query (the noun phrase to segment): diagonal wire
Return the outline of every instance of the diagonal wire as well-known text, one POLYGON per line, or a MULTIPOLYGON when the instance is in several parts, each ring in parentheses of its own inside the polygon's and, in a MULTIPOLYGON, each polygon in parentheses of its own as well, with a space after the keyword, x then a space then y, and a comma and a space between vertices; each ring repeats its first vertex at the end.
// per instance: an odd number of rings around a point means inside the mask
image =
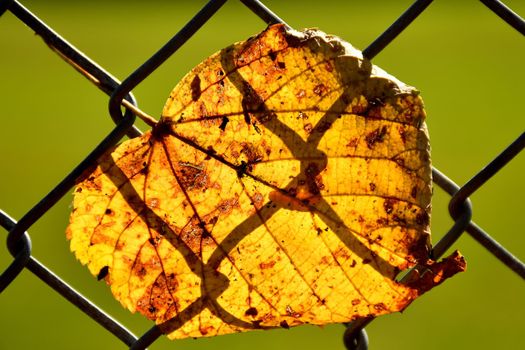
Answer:
POLYGON ((290 28, 290 26, 284 22, 284 21, 258 0, 239 0, 247 7, 260 18, 269 25, 272 24, 283 23, 286 27, 290 28))
POLYGON ((226 0, 211 0, 174 36, 160 49, 154 55, 138 68, 115 89, 109 101, 109 109, 112 116, 116 116, 121 115, 120 105, 129 92, 146 78, 185 43, 223 6, 226 0))
POLYGON ((363 56, 370 60, 372 59, 388 45, 405 29, 431 4, 433 0, 417 0, 385 31, 366 48, 363 51, 363 56))
MULTIPOLYGON (((95 84, 100 89, 110 96, 116 88, 120 85, 120 82, 96 63, 67 41, 26 8, 17 1, 12 1, 9 10, 19 19, 33 30, 40 36, 49 47, 95 84)), ((130 138, 140 135, 140 131, 136 127, 132 127, 127 134, 130 138)), ((125 97, 131 104, 136 105, 133 95, 130 94, 125 97)), ((123 118, 114 119, 114 123, 119 123, 123 118)))
MULTIPOLYGON (((100 308, 71 287, 45 266, 33 257, 29 257, 26 268, 66 299, 77 307, 83 312, 113 334, 127 345, 131 345, 137 338, 133 334, 104 312, 100 308)), ((16 223, 11 217, 4 212, 0 210, 0 225, 9 231, 15 227, 16 223)))
POLYGON ((525 35, 525 23, 524 19, 514 12, 511 9, 501 2, 497 0, 479 0, 497 15, 508 24, 514 28, 523 35, 525 35))

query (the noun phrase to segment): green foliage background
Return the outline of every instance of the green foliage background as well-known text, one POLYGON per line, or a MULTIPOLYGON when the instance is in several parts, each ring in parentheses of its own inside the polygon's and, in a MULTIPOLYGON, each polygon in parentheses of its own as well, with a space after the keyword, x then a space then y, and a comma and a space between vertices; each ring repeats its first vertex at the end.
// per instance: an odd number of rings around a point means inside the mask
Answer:
MULTIPOLYGON (((434 165, 458 183, 463 184, 524 130, 523 97, 525 42, 522 36, 477 1, 437 1, 375 59, 374 63, 406 82, 419 88, 426 102, 434 165)), ((0 168, 0 207, 17 220, 59 182, 114 127, 107 113, 107 97, 50 51, 40 38, 8 12, 0 20, 0 168)), ((415 302, 404 313, 381 317, 367 328, 372 349, 513 349, 523 345, 523 326, 525 322, 525 283, 468 236, 463 236, 455 246, 468 258, 468 271, 452 279, 415 302)), ((125 78, 164 43, 203 6, 204 1, 81 1, 22 1, 25 5, 71 42, 121 80, 125 78)), ((119 349, 125 346, 30 273, 25 270, 0 297, 0 349, 119 349)), ((204 58, 221 48, 261 31, 266 25, 237 1, 230 1, 185 46, 134 91, 141 107, 153 116, 158 116, 170 91, 182 76, 204 58)), ((268 6, 295 28, 315 27, 340 36, 362 50, 402 13, 412 1, 339 1, 266 1, 268 6)), ((73 258, 64 235, 72 196, 67 195, 30 229, 34 256, 138 335, 150 328, 150 322, 121 308, 102 281, 98 282, 73 258)), ((522 154, 473 195, 474 220, 521 259, 525 259, 525 238, 523 227, 524 159, 522 154)), ((342 349, 342 325, 333 325, 322 328, 306 326, 293 329, 256 332, 205 339, 170 342, 162 337, 151 349, 342 349)), ((436 187, 433 205, 432 231, 434 243, 451 225, 446 206, 449 197, 436 187)), ((12 261, 4 245, 0 244, 0 271, 12 261)), ((525 15, 525 1, 507 0, 507 4, 520 14, 525 15)))

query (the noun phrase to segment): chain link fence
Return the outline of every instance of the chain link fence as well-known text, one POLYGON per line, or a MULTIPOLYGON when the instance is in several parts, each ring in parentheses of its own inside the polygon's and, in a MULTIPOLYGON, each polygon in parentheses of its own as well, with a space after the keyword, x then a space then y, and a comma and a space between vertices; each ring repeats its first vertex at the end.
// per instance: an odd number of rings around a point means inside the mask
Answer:
MULTIPOLYGON (((88 299, 78 293, 62 279, 32 256, 31 240, 28 230, 65 195, 70 192, 77 178, 107 150, 121 140, 124 136, 135 137, 141 133, 134 124, 136 116, 148 117, 147 113, 138 108, 131 91, 140 84, 193 36, 227 1, 223 0, 211 0, 161 48, 122 82, 118 82, 104 69, 65 40, 49 26, 16 1, 0 1, 0 16, 8 11, 28 26, 46 42, 48 46, 101 90, 109 96, 109 112, 116 126, 92 151, 87 157, 17 222, 4 211, 0 211, 0 223, 8 233, 6 244, 13 257, 12 261, 0 276, 0 292, 9 287, 24 269, 28 270, 116 337, 131 349, 144 349, 156 341, 162 334, 156 325, 137 337, 88 299)), ((434 246, 431 257, 436 260, 466 232, 517 275, 525 280, 525 265, 515 257, 472 220, 472 207, 469 197, 478 190, 525 147, 525 133, 522 133, 495 158, 477 173, 464 186, 459 186, 437 169, 433 169, 434 183, 450 195, 449 211, 454 223, 445 235, 434 246)), ((417 0, 387 29, 362 52, 366 58, 372 59, 386 47, 429 6, 432 0, 417 0)), ((498 0, 480 0, 487 8, 520 33, 525 36, 525 21, 498 0)), ((344 343, 347 349, 368 349, 368 340, 364 327, 372 320, 364 320, 347 325, 344 335, 344 343)), ((268 24, 286 23, 258 0, 241 0, 254 14, 268 24)))

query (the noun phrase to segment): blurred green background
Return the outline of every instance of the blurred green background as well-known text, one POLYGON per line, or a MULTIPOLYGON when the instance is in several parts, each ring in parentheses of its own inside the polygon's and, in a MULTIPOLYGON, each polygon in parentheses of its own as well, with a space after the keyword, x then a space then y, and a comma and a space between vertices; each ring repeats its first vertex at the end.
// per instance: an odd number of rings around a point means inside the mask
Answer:
MULTIPOLYGON (((406 82, 420 89, 426 102, 434 165, 458 183, 463 184, 524 130, 524 120, 525 42, 522 36, 477 1, 437 1, 375 59, 374 63, 406 82)), ((2 130, 0 140, 0 208, 18 219, 59 182, 114 127, 107 113, 107 97, 50 51, 40 38, 8 12, 0 20, 0 117, 2 130)), ((524 345, 525 283, 466 234, 455 245, 468 259, 468 271, 450 280, 415 302, 403 313, 378 318, 368 328, 371 349, 514 349, 524 345)), ((125 78, 164 43, 204 5, 205 1, 78 1, 22 1, 25 5, 81 50, 121 80, 125 78)), ((124 345, 30 273, 25 270, 0 297, 0 349, 123 349, 124 345)), ((134 91, 141 107, 151 115, 158 116, 171 89, 188 70, 216 50, 263 30, 266 25, 237 1, 230 1, 190 41, 134 91)), ((408 7, 411 1, 266 1, 265 4, 295 28, 315 27, 340 36, 362 50, 408 7)), ((72 256, 64 234, 72 197, 67 195, 29 230, 33 244, 33 255, 82 293, 139 336, 153 325, 139 315, 131 315, 114 300, 105 283, 96 281, 72 256)), ((523 226, 525 158, 520 155, 472 196, 474 207, 474 220, 521 259, 525 259, 525 238, 523 226)), ((173 342, 161 337, 151 349, 342 349, 342 325, 322 327, 304 326, 289 330, 278 330, 173 342)), ((447 210, 448 196, 436 187, 433 205, 432 231, 434 243, 451 225, 447 210)), ((0 271, 12 261, 4 245, 0 244, 0 271)), ((507 0, 507 4, 518 13, 525 14, 525 1, 507 0)))

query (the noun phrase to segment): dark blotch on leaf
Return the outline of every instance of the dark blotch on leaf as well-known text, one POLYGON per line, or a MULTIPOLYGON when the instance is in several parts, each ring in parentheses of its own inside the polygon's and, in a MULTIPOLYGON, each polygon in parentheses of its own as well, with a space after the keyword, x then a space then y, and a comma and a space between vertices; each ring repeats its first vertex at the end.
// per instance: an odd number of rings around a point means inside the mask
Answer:
POLYGON ((195 76, 191 83, 191 91, 192 99, 193 101, 197 101, 199 98, 201 94, 200 83, 201 81, 198 75, 195 75, 195 76))
POLYGON ((414 186, 411 191, 411 197, 415 199, 416 199, 417 195, 417 188, 418 187, 414 186))
POLYGON ((382 128, 378 128, 366 135, 365 139, 368 147, 370 149, 372 149, 376 143, 380 143, 384 141, 385 136, 387 132, 387 127, 385 126, 380 127, 382 128))
POLYGON ((387 199, 386 199, 383 205, 384 209, 387 214, 391 214, 393 211, 393 207, 396 202, 398 202, 394 199, 389 199, 391 198, 387 199))
POLYGON ((258 310, 254 307, 250 307, 250 308, 246 310, 245 315, 246 316, 253 316, 253 317, 257 316, 258 312, 258 310))
POLYGON ((252 164, 260 162, 263 159, 261 154, 259 154, 259 153, 255 146, 254 147, 251 143, 243 142, 241 144, 242 150, 241 148, 241 153, 245 154, 246 155, 248 164, 252 164))
POLYGON ((193 164, 191 163, 179 162, 175 168, 177 178, 181 186, 184 190, 199 189, 205 188, 208 184, 208 176, 204 169, 202 165, 193 164))
POLYGON ((225 131, 226 125, 228 124, 229 120, 226 116, 223 116, 222 119, 221 123, 219 127, 222 131, 225 131))
POLYGON ((313 92, 319 96, 325 93, 326 89, 326 88, 324 84, 320 84, 316 86, 315 85, 313 92))
POLYGON ((103 279, 107 276, 109 272, 109 268, 108 266, 104 266, 99 272, 97 276, 97 280, 99 280, 99 281, 103 279))

